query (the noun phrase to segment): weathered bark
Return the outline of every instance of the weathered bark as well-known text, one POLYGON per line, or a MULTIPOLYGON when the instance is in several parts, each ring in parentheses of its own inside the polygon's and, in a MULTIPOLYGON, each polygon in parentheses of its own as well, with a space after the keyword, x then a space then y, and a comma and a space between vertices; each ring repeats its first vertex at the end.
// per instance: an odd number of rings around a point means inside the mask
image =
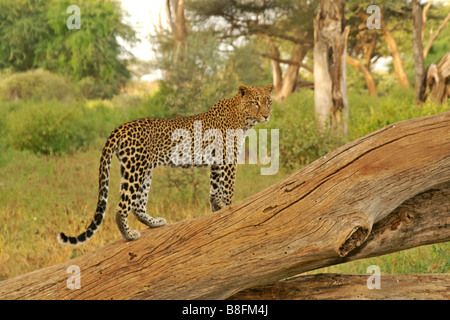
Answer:
MULTIPOLYGON (((442 104, 447 101, 450 97, 450 53, 447 53, 442 59, 437 66, 433 64, 430 65, 427 70, 426 83, 426 93, 429 92, 431 100, 436 102, 442 104)), ((428 95, 424 95, 424 99, 425 101, 428 95)))
POLYGON ((425 93, 425 64, 423 52, 422 37, 422 29, 423 23, 422 18, 422 9, 419 0, 412 0, 413 31, 413 48, 414 58, 415 80, 415 98, 416 104, 422 103, 425 93))
POLYGON ((330 126, 341 126, 343 134, 347 135, 348 131, 347 127, 348 107, 346 81, 346 47, 349 30, 348 26, 343 30, 343 10, 345 3, 344 1, 336 1, 322 0, 320 3, 320 11, 314 21, 314 88, 315 110, 320 128, 324 128, 329 120, 330 126))
POLYGON ((397 299, 406 300, 446 300, 450 299, 450 274, 422 274, 396 275, 382 274, 380 277, 380 290, 376 289, 369 289, 367 286, 368 275, 330 274, 320 274, 316 275, 306 275, 264 286, 248 289, 233 295, 229 300, 345 300, 368 300, 372 299, 381 300, 393 300, 397 299))
MULTIPOLYGON (((365 254, 366 250, 379 252, 370 240, 377 224, 408 199, 442 184, 450 181, 450 111, 437 115, 404 121, 386 127, 341 147, 316 161, 302 170, 241 202, 209 215, 168 225, 160 228, 144 230, 140 239, 134 242, 118 241, 95 251, 66 262, 0 282, 0 298, 23 299, 190 299, 200 298, 221 299, 226 298, 244 289, 270 283, 320 267, 335 263, 340 259, 365 254), (81 269, 81 290, 68 290, 66 284, 68 276, 67 267, 75 264, 81 269)), ((429 241, 447 241, 449 237, 448 226, 439 213, 430 224, 421 229, 430 229, 429 241), (436 240, 434 231, 445 230, 443 234, 436 240)), ((412 219, 407 213, 405 220, 397 222, 399 233, 412 219)), ((412 241, 416 233, 408 232, 403 241, 412 241)), ((393 240, 389 237, 384 240, 388 243, 393 240)), ((399 249, 388 246, 389 250, 399 249)))
POLYGON ((369 94, 372 96, 377 96, 376 85, 376 83, 372 75, 369 70, 366 66, 356 59, 352 58, 351 56, 347 55, 346 57, 346 61, 348 64, 362 72, 363 75, 366 82, 366 85, 368 89, 369 94))

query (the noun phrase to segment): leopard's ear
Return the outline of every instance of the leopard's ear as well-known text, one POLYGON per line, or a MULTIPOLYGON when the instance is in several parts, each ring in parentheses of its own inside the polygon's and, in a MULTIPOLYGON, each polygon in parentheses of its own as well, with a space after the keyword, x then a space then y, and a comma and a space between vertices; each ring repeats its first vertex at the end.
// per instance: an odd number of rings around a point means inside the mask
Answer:
POLYGON ((239 87, 239 93, 240 93, 242 97, 246 95, 249 89, 250 88, 245 87, 247 86, 242 85, 240 86, 239 87))
POLYGON ((272 84, 270 84, 265 87, 265 88, 268 92, 272 92, 274 87, 274 85, 272 84))

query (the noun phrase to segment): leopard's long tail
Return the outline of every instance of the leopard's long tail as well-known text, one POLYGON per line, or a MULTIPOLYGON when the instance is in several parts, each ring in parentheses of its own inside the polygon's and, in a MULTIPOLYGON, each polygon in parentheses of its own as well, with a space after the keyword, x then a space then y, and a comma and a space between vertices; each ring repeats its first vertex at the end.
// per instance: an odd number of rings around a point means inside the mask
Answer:
POLYGON ((90 239, 99 228, 103 220, 105 214, 108 198, 108 191, 110 172, 110 166, 113 155, 116 152, 119 138, 117 128, 107 140, 102 152, 99 170, 99 189, 97 207, 94 217, 91 223, 84 232, 77 236, 78 237, 67 236, 63 233, 58 234, 57 238, 60 243, 64 245, 75 246, 84 243, 90 239))

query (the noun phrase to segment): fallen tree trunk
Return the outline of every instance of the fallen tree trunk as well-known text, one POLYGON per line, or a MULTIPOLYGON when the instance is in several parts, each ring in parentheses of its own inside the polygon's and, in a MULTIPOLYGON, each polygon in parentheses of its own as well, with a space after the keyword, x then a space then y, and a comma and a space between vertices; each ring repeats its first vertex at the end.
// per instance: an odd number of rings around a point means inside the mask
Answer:
MULTIPOLYGON (((248 289, 241 291, 229 298, 234 300, 253 299, 392 299, 450 299, 450 274, 394 275, 382 275, 381 277, 383 290, 369 290, 366 285, 368 276, 362 275, 318 275, 304 276, 248 289)), ((386 217, 374 225, 370 234, 365 242, 346 256, 330 260, 322 260, 318 266, 329 266, 355 260, 377 256, 432 243, 450 241, 450 182, 446 182, 422 193, 406 201, 386 217)), ((384 269, 379 267, 382 274, 384 269)))
POLYGON ((367 280, 371 281, 368 275, 330 274, 319 274, 315 275, 307 275, 278 282, 274 284, 245 290, 231 297, 230 300, 342 300, 347 299, 356 300, 366 300, 370 299, 383 300, 401 299, 404 300, 446 300, 450 299, 450 274, 426 274, 394 275, 384 274, 380 275, 380 289, 372 288, 371 290, 367 285, 367 280))
MULTIPOLYGON (((144 231, 139 241, 129 242, 121 240, 69 261, 0 282, 0 298, 20 299, 224 299, 244 289, 270 283, 344 259, 354 254, 363 257, 365 250, 379 254, 379 250, 368 241, 374 224, 381 221, 408 199, 450 181, 450 111, 437 115, 404 121, 386 127, 341 147, 316 161, 302 170, 241 202, 206 216, 144 231), (80 289, 68 290, 67 285, 67 267, 77 265, 80 271, 80 289)), ((450 241, 447 209, 447 223, 426 225, 432 231, 426 242, 450 241)), ((385 243, 382 252, 405 249, 385 243)), ((416 233, 408 233, 407 238, 416 238, 416 233)), ((442 221, 441 213, 433 218, 442 221)))

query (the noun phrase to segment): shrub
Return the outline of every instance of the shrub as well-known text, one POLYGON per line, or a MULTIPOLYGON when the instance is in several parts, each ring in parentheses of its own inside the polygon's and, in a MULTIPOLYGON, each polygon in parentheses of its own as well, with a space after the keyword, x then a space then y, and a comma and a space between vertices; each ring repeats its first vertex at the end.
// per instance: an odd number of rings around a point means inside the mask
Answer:
POLYGON ((0 97, 7 101, 28 100, 32 99, 36 100, 55 99, 61 101, 73 100, 79 93, 77 87, 70 84, 67 79, 60 75, 55 74, 45 70, 39 69, 27 71, 27 72, 7 74, 0 82, 0 97))
POLYGON ((6 129, 11 145, 15 148, 21 150, 29 150, 35 153, 46 154, 59 154, 65 152, 72 152, 78 149, 86 147, 92 142, 95 137, 95 114, 89 114, 89 110, 79 103, 75 105, 69 106, 63 104, 55 100, 29 103, 20 102, 8 106, 10 111, 7 116, 6 129))
POLYGON ((88 99, 105 99, 110 98, 115 95, 118 91, 118 85, 113 83, 113 84, 104 81, 102 82, 90 76, 81 79, 78 83, 78 87, 79 85, 81 95, 88 99))

